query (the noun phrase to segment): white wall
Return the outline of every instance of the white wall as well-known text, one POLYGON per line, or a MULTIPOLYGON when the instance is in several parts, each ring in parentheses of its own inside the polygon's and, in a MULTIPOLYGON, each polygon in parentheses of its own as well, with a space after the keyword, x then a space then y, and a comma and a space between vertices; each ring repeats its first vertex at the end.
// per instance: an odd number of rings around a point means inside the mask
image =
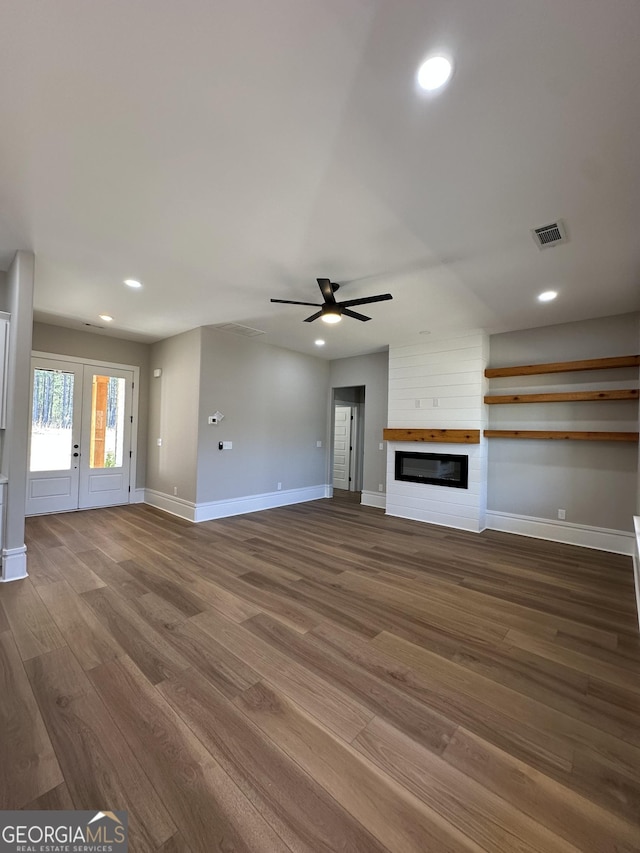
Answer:
POLYGON ((3 544, 3 580, 11 580, 26 576, 25 511, 27 464, 27 454, 30 408, 30 370, 33 304, 34 271, 35 259, 31 252, 20 251, 16 255, 6 276, 4 292, 5 302, 2 308, 11 314, 7 384, 7 417, 2 452, 1 473, 8 478, 5 508, 5 536, 3 544))
POLYGON ((210 328, 202 328, 202 373, 200 383, 197 502, 203 504, 277 492, 279 482, 282 492, 325 487, 327 448, 326 403, 328 392, 329 365, 326 361, 210 328), (226 416, 219 426, 208 426, 207 417, 218 409, 226 416), (217 443, 224 440, 233 442, 233 450, 220 451, 217 443))
POLYGON ((326 407, 329 366, 325 361, 208 328, 200 328, 155 344, 151 350, 150 370, 162 369, 161 378, 151 378, 146 502, 197 521, 326 496, 326 407), (208 416, 219 410, 225 416, 219 425, 208 425, 208 416), (218 450, 219 441, 232 441, 232 450, 218 450))
POLYGON ((136 366, 140 368, 139 381, 139 412, 137 428, 137 451, 136 488, 144 488, 146 473, 149 396, 149 369, 150 345, 121 339, 115 337, 36 322, 33 326, 33 335, 32 346, 33 350, 99 361, 136 366))
MULTIPOLYGON (((390 347, 389 356, 389 401, 388 426, 400 428, 483 429, 485 425, 485 409, 483 398, 486 381, 483 374, 488 359, 488 338, 482 331, 473 331, 443 336, 434 335, 417 344, 390 347)), ((387 456, 387 514, 474 531, 484 530, 486 506, 486 440, 481 437, 481 443, 476 445, 443 443, 389 442, 387 456), (469 462, 469 482, 466 490, 394 480, 396 450, 468 455, 469 462)))
MULTIPOLYGON (((558 532, 558 509, 565 509, 567 524, 609 530, 630 532, 638 493, 638 446, 634 443, 491 439, 489 443, 488 503, 490 511, 552 522, 558 532)), ((636 354, 638 350, 640 314, 618 316, 495 335, 490 338, 490 362, 492 367, 636 354)), ((539 429, 593 431, 638 431, 638 402, 629 401, 496 405, 489 407, 490 427, 496 429, 539 429)), ((512 377, 490 381, 492 393, 592 390, 638 387, 638 368, 523 377, 512 377)))
POLYGON ((337 389, 364 385, 365 399, 362 503, 384 506, 384 494, 386 490, 386 446, 380 451, 380 444, 383 440, 383 430, 387 425, 389 358, 389 353, 385 351, 368 355, 335 360, 330 363, 330 389, 337 389), (378 496, 382 496, 382 502, 377 504, 378 496), (383 484, 383 492, 379 491, 379 484, 383 484))
POLYGON ((198 414, 201 361, 201 331, 197 329, 170 338, 152 345, 150 355, 150 372, 160 368, 162 375, 158 378, 150 378, 149 401, 149 423, 146 486, 148 490, 173 497, 177 497, 179 501, 195 502, 197 490, 198 414), (158 447, 158 438, 163 443, 158 447))

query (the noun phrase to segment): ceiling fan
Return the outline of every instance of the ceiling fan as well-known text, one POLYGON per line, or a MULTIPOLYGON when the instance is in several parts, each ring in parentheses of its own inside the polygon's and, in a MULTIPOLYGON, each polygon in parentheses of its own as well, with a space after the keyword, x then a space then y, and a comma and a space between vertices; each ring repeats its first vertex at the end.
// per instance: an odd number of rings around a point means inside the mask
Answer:
POLYGON ((351 306, 366 304, 390 300, 394 297, 390 294, 385 294, 369 297, 358 298, 337 303, 334 293, 339 289, 340 285, 325 278, 316 279, 325 302, 321 303, 314 303, 280 299, 271 299, 271 303, 317 306, 321 310, 306 318, 304 322, 312 322, 319 318, 328 323, 336 323, 340 321, 343 315, 362 321, 367 321, 372 318, 351 310, 351 306))

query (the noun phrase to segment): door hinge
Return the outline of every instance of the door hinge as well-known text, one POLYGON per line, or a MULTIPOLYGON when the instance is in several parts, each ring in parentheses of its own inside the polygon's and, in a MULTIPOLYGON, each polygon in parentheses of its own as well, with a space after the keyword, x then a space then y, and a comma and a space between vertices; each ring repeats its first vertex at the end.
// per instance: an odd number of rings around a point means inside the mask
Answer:
POLYGON ((133 415, 131 415, 130 418, 130 422, 133 423, 133 415))
POLYGON ((129 457, 132 458, 132 452, 130 449, 129 453, 129 457))
POLYGON ((129 494, 131 492, 131 488, 129 485, 128 490, 129 494))
POLYGON ((348 479, 350 483, 352 479, 352 478, 350 476, 348 479))

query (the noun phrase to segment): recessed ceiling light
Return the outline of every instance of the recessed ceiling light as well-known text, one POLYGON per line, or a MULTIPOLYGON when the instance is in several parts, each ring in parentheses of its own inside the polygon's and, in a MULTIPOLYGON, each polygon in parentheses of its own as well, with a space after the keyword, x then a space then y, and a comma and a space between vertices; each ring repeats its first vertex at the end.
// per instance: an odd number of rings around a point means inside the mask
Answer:
POLYGON ((142 283, 140 281, 132 279, 125 279, 124 284, 131 288, 136 289, 138 289, 142 287, 142 283))
POLYGON ((548 302, 552 301, 557 297, 558 293, 552 290, 548 290, 550 291, 545 291, 539 294, 537 298, 539 302, 548 302))
POLYGON ((325 345, 325 341, 321 339, 317 339, 316 341, 315 339, 315 345, 318 346, 323 346, 325 345))
POLYGON ((418 70, 417 75, 417 81, 419 86, 425 91, 431 92, 441 88, 447 83, 451 76, 453 68, 451 62, 446 58, 442 56, 434 56, 425 61, 418 70))
POLYGON ((100 313, 99 318, 105 322, 109 322, 113 321, 113 317, 111 315, 105 314, 101 314, 100 313))

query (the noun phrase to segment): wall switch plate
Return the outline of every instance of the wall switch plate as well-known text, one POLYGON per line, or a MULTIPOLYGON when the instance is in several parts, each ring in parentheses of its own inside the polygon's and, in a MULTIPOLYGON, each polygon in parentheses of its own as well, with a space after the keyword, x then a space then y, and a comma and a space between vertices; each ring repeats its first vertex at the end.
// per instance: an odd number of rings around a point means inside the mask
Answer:
POLYGON ((383 492, 383 488, 384 488, 382 483, 380 483, 378 488, 379 492, 383 492))
POLYGON ((558 519, 561 520, 566 520, 566 513, 565 509, 558 509, 558 519))
POLYGON ((316 443, 316 447, 319 448, 323 447, 322 446, 322 441, 320 440, 319 439, 316 443))
POLYGON ((225 450, 231 450, 233 447, 233 442, 231 441, 223 441, 222 444, 222 449, 225 450))
POLYGON ((385 443, 381 442, 379 444, 379 450, 382 451, 384 450, 384 444, 385 443))

